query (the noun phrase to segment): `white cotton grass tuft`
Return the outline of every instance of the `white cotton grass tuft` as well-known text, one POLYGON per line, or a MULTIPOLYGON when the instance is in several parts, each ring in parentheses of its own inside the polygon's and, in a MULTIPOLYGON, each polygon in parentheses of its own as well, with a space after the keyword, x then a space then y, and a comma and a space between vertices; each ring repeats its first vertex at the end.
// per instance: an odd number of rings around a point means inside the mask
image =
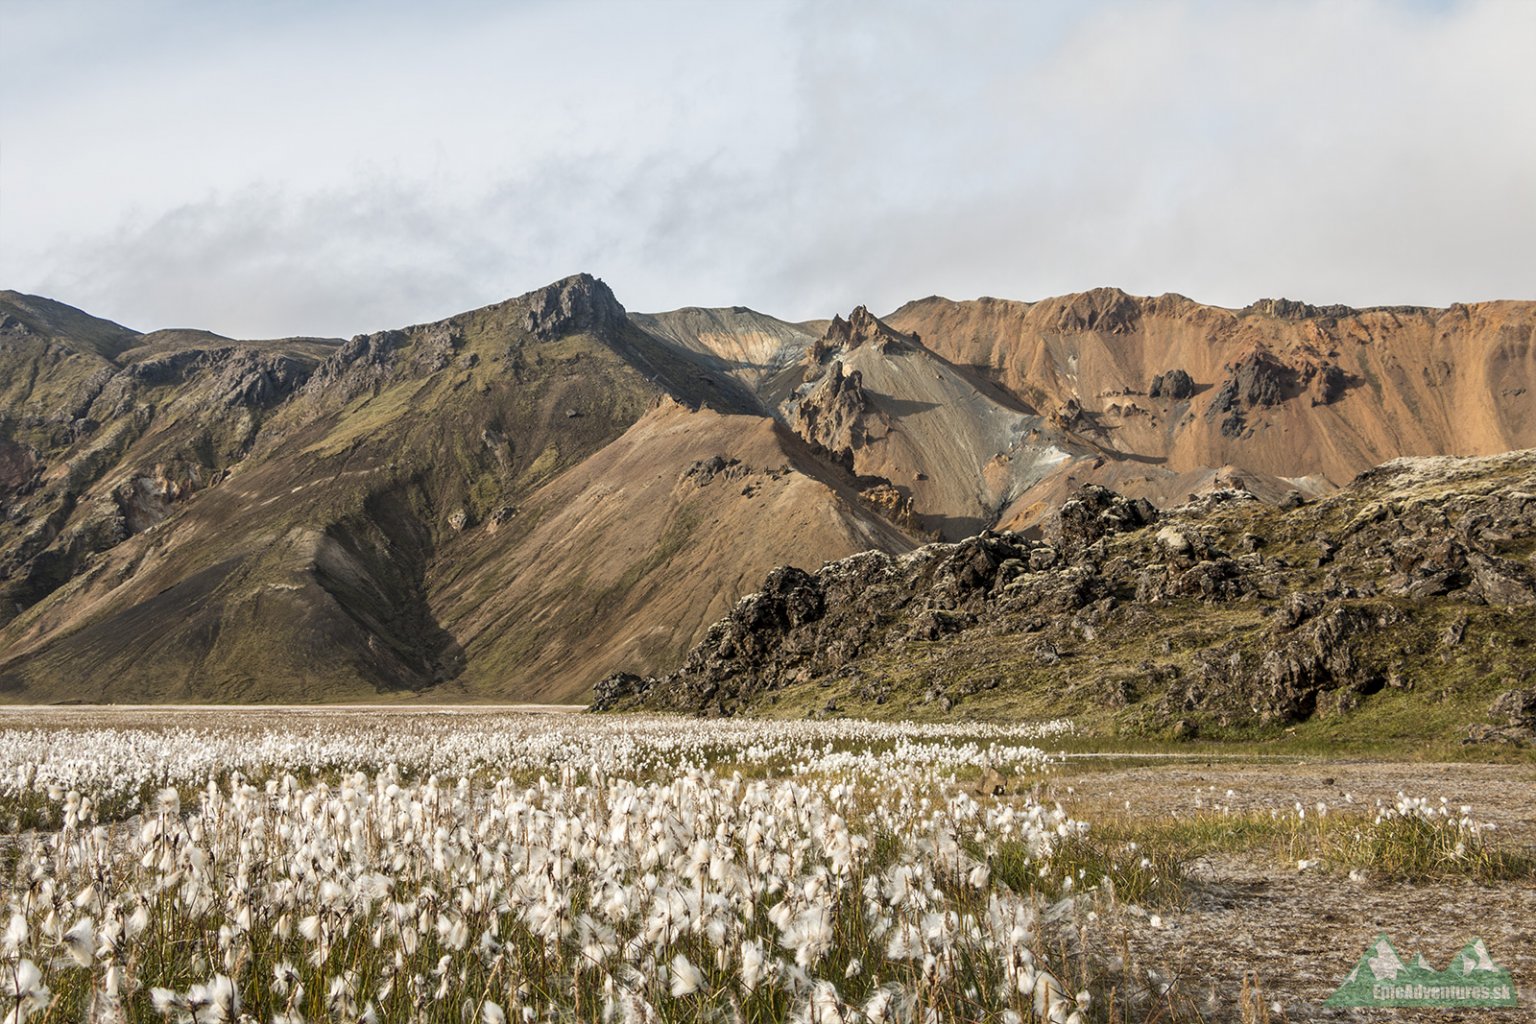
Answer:
POLYGON ((699 993, 706 985, 706 980, 702 972, 680 952, 670 961, 670 971, 671 975, 670 992, 673 997, 683 997, 699 993))
POLYGON ((70 957, 81 967, 91 967, 95 960, 96 936, 93 920, 89 917, 82 917, 64 935, 63 942, 70 957))
POLYGON ((41 1011, 49 1005, 51 994, 50 989, 43 983, 41 971, 31 959, 22 958, 13 962, 0 964, 0 996, 7 1011, 4 1024, 21 1024, 33 1013, 41 1011))
POLYGON ((8 956, 12 956, 25 946, 30 934, 30 928, 26 915, 19 911, 12 911, 3 935, 0 935, 0 952, 8 956))

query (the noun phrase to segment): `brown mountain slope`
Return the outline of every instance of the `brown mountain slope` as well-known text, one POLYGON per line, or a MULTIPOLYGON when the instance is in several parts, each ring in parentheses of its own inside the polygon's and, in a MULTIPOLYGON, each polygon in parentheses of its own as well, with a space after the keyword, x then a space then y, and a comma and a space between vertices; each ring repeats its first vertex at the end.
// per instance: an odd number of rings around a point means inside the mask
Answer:
POLYGON ((184 344, 186 331, 141 335, 49 300, 3 292, 0 297, 0 491, 6 514, 0 529, 0 623, 5 623, 87 568, 93 557, 165 520, 175 504, 222 480, 249 452, 267 416, 294 392, 338 343, 313 340, 238 342, 197 331, 198 345, 184 344))
POLYGON ((531 495, 511 518, 467 531, 444 551, 429 582, 440 621, 464 648, 468 667, 457 683, 467 692, 545 701, 578 700, 614 663, 663 664, 675 659, 770 568, 787 560, 825 560, 872 548, 906 551, 913 543, 861 505, 852 486, 816 460, 795 438, 769 418, 692 410, 666 399, 609 446, 531 495))
POLYGON ((1536 407, 1524 390, 1536 386, 1535 305, 1510 301, 1438 310, 1316 308, 1284 301, 1264 301, 1238 312, 1199 304, 1179 296, 1136 298, 1111 288, 1031 304, 990 299, 959 303, 935 298, 908 304, 883 321, 859 309, 846 321, 836 317, 795 363, 789 358, 806 329, 742 310, 681 310, 642 319, 659 338, 715 361, 755 388, 760 404, 888 496, 885 502, 927 533, 953 540, 990 525, 1024 528, 1038 523, 1077 488, 1091 481, 1165 506, 1207 490, 1239 486, 1270 501, 1325 495, 1367 467, 1400 455, 1492 452, 1536 443, 1536 407))
MULTIPOLYGON (((933 298, 907 304, 887 318, 894 328, 918 333, 924 344, 949 360, 983 370, 1035 409, 1091 439, 1111 455, 1134 456, 1174 475, 1228 468, 1269 478, 1303 478, 1322 491, 1339 486, 1370 466, 1403 455, 1492 453, 1536 444, 1536 303, 1494 302, 1435 309, 1402 308, 1358 310, 1267 299, 1238 312, 1199 304, 1181 296, 1133 297, 1112 288, 1031 303, 986 299, 965 303, 933 298), (1174 381, 1154 390, 1155 379, 1175 371, 1189 375, 1185 389, 1174 381)), ((1183 494, 1160 493, 1151 472, 1141 492, 1178 500, 1183 494)))

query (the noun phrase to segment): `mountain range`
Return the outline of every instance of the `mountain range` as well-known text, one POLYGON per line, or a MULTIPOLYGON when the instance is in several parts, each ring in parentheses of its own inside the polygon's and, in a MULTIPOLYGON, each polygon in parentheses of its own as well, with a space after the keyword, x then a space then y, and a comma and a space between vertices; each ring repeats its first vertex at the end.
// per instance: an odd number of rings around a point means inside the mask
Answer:
POLYGON ((1039 301, 918 299, 880 318, 861 307, 824 321, 789 322, 740 307, 629 314, 605 283, 586 274, 434 323, 342 339, 231 340, 202 330, 134 331, 47 298, 0 291, 0 699, 15 701, 307 701, 403 696, 577 702, 613 670, 655 674, 671 668, 778 565, 814 568, 870 549, 894 556, 992 531, 1039 532, 1073 496, 1098 487, 1160 509, 1206 494, 1244 492, 1266 508, 1315 503, 1377 464, 1405 455, 1483 455, 1536 446, 1536 301, 1358 309, 1268 299, 1230 310, 1171 295, 1143 299, 1109 288, 1039 301))

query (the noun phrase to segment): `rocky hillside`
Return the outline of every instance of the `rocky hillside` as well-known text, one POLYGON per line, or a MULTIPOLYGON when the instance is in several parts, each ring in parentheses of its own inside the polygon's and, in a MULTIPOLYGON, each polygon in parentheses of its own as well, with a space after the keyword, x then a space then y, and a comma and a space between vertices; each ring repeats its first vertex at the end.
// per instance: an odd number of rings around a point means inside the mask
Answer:
POLYGON ((1167 511, 1090 485, 1062 506, 1038 535, 992 533, 895 556, 869 551, 811 571, 782 566, 711 629, 675 672, 659 678, 615 673, 597 688, 598 709, 643 707, 706 714, 856 714, 880 717, 999 717, 1022 713, 1061 714, 1134 734, 1248 734, 1299 723, 1356 720, 1351 728, 1422 737, 1438 729, 1485 739, 1531 740, 1536 720, 1536 450, 1490 457, 1399 459, 1364 474, 1342 491, 1318 502, 1273 508, 1244 491, 1217 491, 1167 511))
POLYGON ((896 557, 937 539, 956 542, 990 528, 1036 528, 1085 485, 1101 483, 1160 507, 1235 488, 1272 505, 1327 496, 1356 472, 1394 455, 1489 452, 1535 445, 1533 303, 1493 303, 1442 310, 1355 311, 1270 301, 1237 312, 1104 290, 1038 303, 921 301, 881 320, 862 308, 830 320, 791 324, 741 307, 630 314, 602 281, 580 274, 523 296, 433 323, 350 338, 237 341, 193 329, 140 333, 37 296, 0 295, 0 700, 353 700, 389 694, 572 702, 617 667, 649 674, 669 669, 775 565, 818 565, 869 550, 896 557))

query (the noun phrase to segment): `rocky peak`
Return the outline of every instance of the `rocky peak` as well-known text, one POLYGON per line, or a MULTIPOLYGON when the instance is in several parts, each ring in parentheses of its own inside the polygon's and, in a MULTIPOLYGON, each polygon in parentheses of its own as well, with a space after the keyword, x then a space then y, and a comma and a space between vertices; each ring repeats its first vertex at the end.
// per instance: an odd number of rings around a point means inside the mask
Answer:
POLYGON ((523 296, 528 308, 525 325, 529 333, 542 340, 553 340, 567 334, 579 332, 597 333, 617 327, 625 321, 628 314, 605 283, 589 274, 579 273, 523 296))
POLYGON ((836 314, 823 336, 809 351, 809 359, 812 364, 818 364, 830 353, 837 350, 853 350, 865 344, 871 344, 881 351, 901 342, 915 342, 915 336, 905 335, 893 329, 868 311, 867 307, 860 305, 853 310, 847 320, 836 314))
POLYGON ((789 426, 806 441, 825 450, 844 463, 851 465, 854 450, 863 446, 867 439, 863 418, 869 406, 862 384, 862 374, 856 370, 845 373, 841 360, 833 360, 825 372, 788 411, 789 426))
POLYGON ((1063 333, 1097 332, 1116 335, 1132 333, 1140 327, 1142 311, 1139 301, 1117 288, 1097 288, 1053 301, 1047 315, 1054 313, 1054 328, 1063 333))
POLYGON ((1241 312, 1246 315, 1258 315, 1285 320, 1299 320, 1326 317, 1334 318, 1352 315, 1356 311, 1351 307, 1341 304, 1332 304, 1321 306, 1315 306, 1301 301, 1284 298, 1260 298, 1244 308, 1241 312))

